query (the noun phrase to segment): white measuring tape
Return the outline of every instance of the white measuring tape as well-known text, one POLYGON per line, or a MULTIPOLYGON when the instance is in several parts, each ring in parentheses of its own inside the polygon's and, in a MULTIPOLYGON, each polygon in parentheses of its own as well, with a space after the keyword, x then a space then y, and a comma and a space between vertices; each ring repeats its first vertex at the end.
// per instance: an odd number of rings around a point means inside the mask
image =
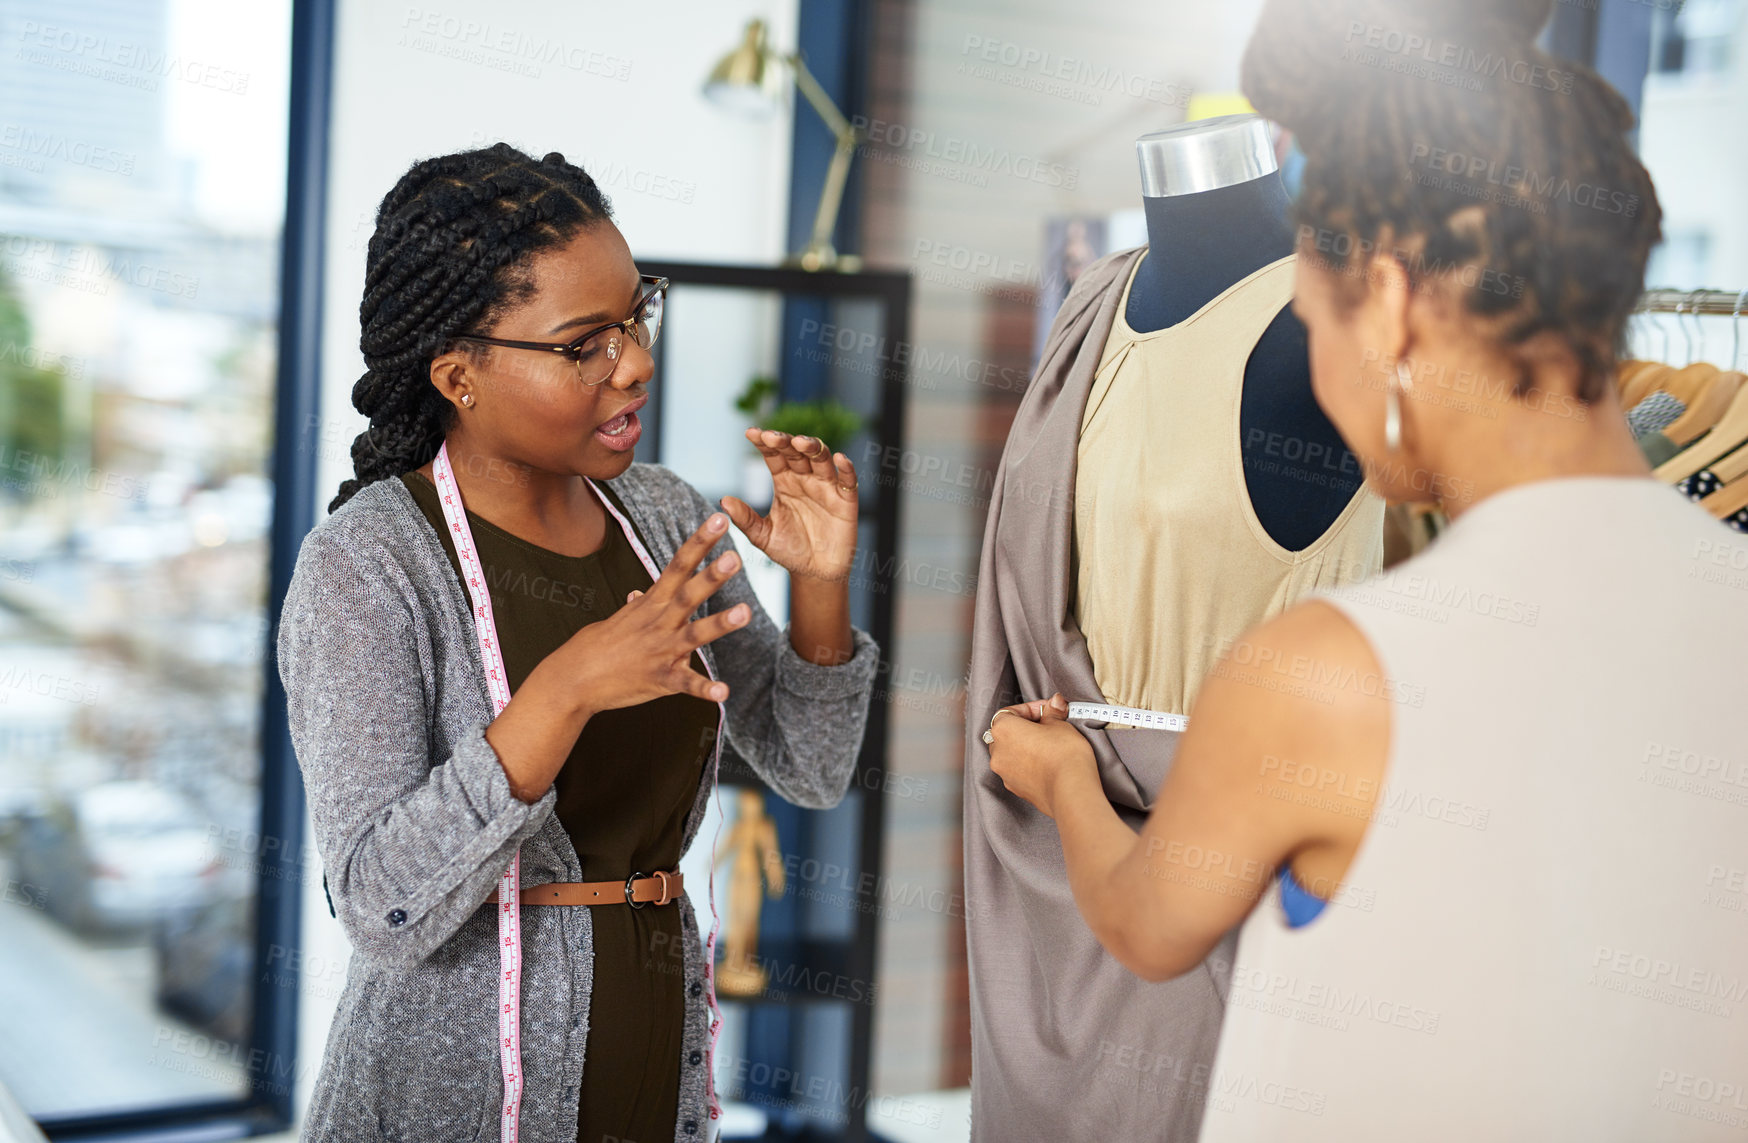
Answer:
POLYGON ((1155 729, 1181 732, 1187 729, 1188 719, 1185 715, 1160 712, 1114 705, 1085 702, 1070 702, 1068 720, 1098 721, 1147 729, 1155 729))
MULTIPOLYGON (((519 910, 520 854, 519 847, 497 886, 500 957, 498 1014, 500 1057, 504 1088, 501 1122, 501 1143, 516 1143, 519 1138, 519 1112, 523 1078, 520 1051, 520 1012, 521 950, 519 910)), ((477 553, 444 443, 433 461, 433 473, 442 508, 462 569, 470 599, 494 717, 509 703, 510 693, 497 636, 485 573, 477 553)), ((706 1068, 709 1118, 720 1119, 721 1110, 714 1087, 714 1054, 721 1023, 714 988, 714 948, 720 925, 714 898, 714 868, 708 880, 712 925, 705 949, 704 966, 707 1006, 711 1017, 706 1068)), ((653 581, 661 575, 628 521, 586 476, 590 487, 620 527, 653 581)), ((719 717, 710 783, 717 798, 718 822, 712 853, 720 839, 721 819, 720 790, 716 783, 723 733, 724 706, 718 702, 719 717)), ((715 678, 706 661, 707 675, 715 678)))

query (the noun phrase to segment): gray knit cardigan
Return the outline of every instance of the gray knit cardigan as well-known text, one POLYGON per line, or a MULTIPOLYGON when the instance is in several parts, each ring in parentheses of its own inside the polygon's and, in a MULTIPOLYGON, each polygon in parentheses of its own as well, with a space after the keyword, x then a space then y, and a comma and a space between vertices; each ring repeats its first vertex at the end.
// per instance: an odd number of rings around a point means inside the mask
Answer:
MULTIPOLYGON (((496 1141, 503 1088, 497 1046, 497 919, 484 902, 520 845, 522 885, 583 879, 576 852, 555 812, 555 788, 530 805, 517 799, 483 730, 493 717, 468 600, 434 530, 398 478, 371 482, 311 530, 302 542, 277 632, 278 667, 288 699, 289 725, 333 905, 354 950, 300 1137, 301 1143, 496 1141)), ((783 797, 803 807, 828 808, 844 797, 862 738, 879 653, 870 636, 856 629, 852 659, 830 668, 802 660, 763 610, 742 571, 721 588, 700 612, 749 603, 753 621, 702 649, 711 668, 731 685, 725 719, 728 742, 783 797)), ((593 960, 589 909, 543 905, 523 908, 521 1138, 531 1143, 572 1143, 588 1034, 593 960)), ((662 465, 635 464, 611 482, 660 568, 713 509, 694 488, 662 465)), ((686 1011, 676 1143, 710 1138, 706 1089, 708 1022, 700 931, 691 904, 681 897, 686 1011)), ((691 847, 712 790, 705 778, 685 824, 683 847, 691 847)), ((735 545, 726 535, 710 558, 735 545)))

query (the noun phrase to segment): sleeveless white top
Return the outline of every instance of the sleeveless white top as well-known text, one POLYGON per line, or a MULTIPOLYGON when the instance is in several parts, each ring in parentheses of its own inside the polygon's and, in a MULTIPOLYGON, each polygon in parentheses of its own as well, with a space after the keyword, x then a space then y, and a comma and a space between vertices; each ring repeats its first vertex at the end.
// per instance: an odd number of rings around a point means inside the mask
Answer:
POLYGON ((1243 925, 1201 1139, 1206 1143, 1276 1140, 1644 1141, 1743 1139, 1748 1131, 1748 701, 1748 543, 1670 488, 1645 478, 1573 477, 1510 488, 1473 506, 1422 554, 1375 579, 1328 595, 1367 638, 1390 682, 1392 727, 1385 789, 1341 892, 1309 926, 1289 930, 1273 888, 1243 925))

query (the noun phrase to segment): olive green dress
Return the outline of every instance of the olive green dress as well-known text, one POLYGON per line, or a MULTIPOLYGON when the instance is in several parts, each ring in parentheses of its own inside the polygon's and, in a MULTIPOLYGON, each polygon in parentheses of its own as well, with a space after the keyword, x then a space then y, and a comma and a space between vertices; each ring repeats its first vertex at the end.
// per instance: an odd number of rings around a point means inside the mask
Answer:
MULTIPOLYGON (((592 910, 594 959, 589 1035, 579 1108, 578 1143, 601 1143, 606 1138, 653 1143, 675 1138, 684 1017, 682 935, 678 905, 584 906, 592 910)), ((556 813, 576 849, 585 882, 677 868, 684 824, 714 745, 718 721, 717 705, 690 696, 670 695, 635 706, 600 713, 589 720, 556 779, 556 813)), ((565 556, 523 540, 468 511, 467 518, 486 577, 512 696, 532 669, 582 627, 609 617, 633 590, 647 590, 652 580, 615 520, 608 518, 603 547, 584 557, 565 556)), ((436 531, 460 578, 459 563, 434 485, 416 469, 400 477, 436 531)), ((625 511, 611 488, 596 484, 621 512, 625 511)), ((693 669, 703 672, 702 661, 694 652, 693 669)))

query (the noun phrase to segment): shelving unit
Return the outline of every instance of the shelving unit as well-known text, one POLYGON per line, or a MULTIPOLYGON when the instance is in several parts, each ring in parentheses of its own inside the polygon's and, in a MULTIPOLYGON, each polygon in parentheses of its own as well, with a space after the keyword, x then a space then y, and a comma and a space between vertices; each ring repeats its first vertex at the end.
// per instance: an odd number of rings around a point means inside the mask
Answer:
MULTIPOLYGON (((805 933, 806 910, 794 891, 763 908, 758 960, 787 968, 761 995, 748 999, 719 996, 720 1004, 744 1009, 748 1031, 747 1060, 769 1067, 749 1071, 827 1079, 818 1103, 799 1102, 791 1089, 725 1093, 771 1112, 766 1140, 860 1143, 871 1138, 864 1119, 868 1101, 885 806, 881 794, 888 740, 887 703, 872 701, 856 773, 843 805, 833 811, 804 811, 767 797, 768 812, 776 819, 785 857, 845 870, 845 883, 831 891, 846 936, 822 938, 805 933), (830 828, 839 824, 854 828, 852 842, 830 828), (839 1015, 820 1020, 820 1009, 839 1015)), ((682 400, 685 394, 667 374, 665 354, 686 314, 686 295, 709 288, 780 295, 791 313, 796 305, 841 309, 844 303, 873 303, 877 316, 867 351, 792 368, 787 352, 779 369, 781 390, 788 397, 804 371, 815 384, 805 396, 833 397, 861 413, 871 426, 860 454, 847 442, 829 442, 856 460, 861 498, 858 572, 852 576, 852 621, 870 633, 882 650, 879 678, 889 677, 899 530, 898 457, 904 445, 906 382, 903 347, 909 345, 910 274, 889 272, 835 273, 760 266, 645 261, 639 270, 671 279, 668 331, 657 344, 656 369, 637 459, 671 463, 663 448, 664 401, 682 400), (862 455, 878 458, 878 465, 863 464, 862 455)), ((757 776, 725 744, 720 778, 723 785, 764 788, 757 776)))

